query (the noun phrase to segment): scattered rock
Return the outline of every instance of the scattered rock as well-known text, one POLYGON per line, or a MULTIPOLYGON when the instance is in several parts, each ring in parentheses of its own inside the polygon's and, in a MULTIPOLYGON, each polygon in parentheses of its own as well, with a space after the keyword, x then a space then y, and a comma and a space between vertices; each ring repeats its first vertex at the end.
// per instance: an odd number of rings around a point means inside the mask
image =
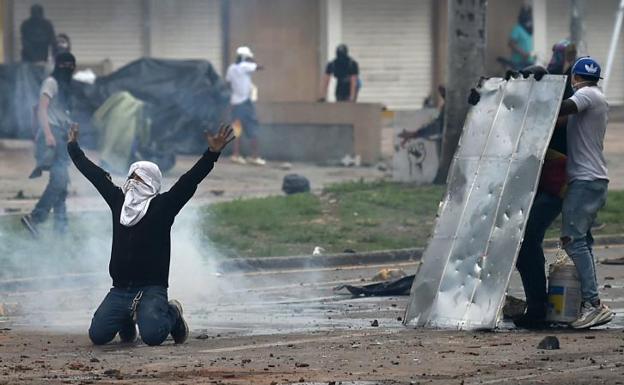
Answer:
POLYGON ((614 280, 614 277, 608 276, 607 276, 603 279, 608 280, 614 280))
POLYGON ((120 370, 116 369, 108 369, 104 371, 103 374, 110 377, 116 377, 121 376, 121 374, 120 370))
POLYGON ((511 296, 507 295, 505 299, 505 303, 503 309, 503 317, 506 319, 511 319, 520 315, 524 314, 526 307, 526 303, 524 300, 511 296))
POLYGON ((403 270, 399 269, 389 269, 385 268, 381 270, 371 279, 374 281, 385 281, 393 279, 397 279, 402 278, 406 276, 406 274, 403 270))
POLYGON ((558 338, 554 336, 547 336, 538 344, 537 348, 539 349, 550 350, 555 350, 560 349, 560 344, 558 338))
POLYGON ((359 167, 361 164, 361 156, 357 155, 353 157, 351 155, 347 154, 340 161, 340 163, 345 167, 359 167))
POLYGON ((202 333, 197 336, 194 338, 202 340, 207 339, 210 337, 207 333, 202 333))
POLYGON ((595 339, 596 337, 592 335, 589 335, 585 336, 585 339, 595 339))
POLYGON ((323 247, 317 246, 313 249, 312 255, 314 256, 318 256, 321 255, 326 251, 323 247))
POLYGON ((371 327, 378 327, 379 325, 378 320, 373 320, 371 323, 371 327))
POLYGON ((95 358, 91 358, 90 361, 90 362, 95 363, 101 362, 100 361, 99 359, 94 357, 95 358))
POLYGON ((305 363, 301 363, 297 362, 299 363, 295 363, 295 367, 302 368, 311 366, 309 364, 305 363))
POLYGON ((215 195, 216 196, 221 196, 223 195, 225 191, 223 190, 210 190, 211 194, 215 195))
POLYGON ((283 179, 282 186, 282 190, 285 194, 289 195, 297 193, 302 193, 310 191, 310 184, 309 180, 305 177, 297 174, 287 174, 283 179))
POLYGON ((619 257, 617 258, 611 258, 600 260, 601 264, 612 265, 624 265, 624 257, 619 257))
POLYGON ((287 171, 292 169, 292 164, 287 162, 283 163, 282 163, 277 167, 282 170, 287 171))
POLYGON ((612 288, 612 285, 609 284, 605 284, 604 287, 605 289, 609 289, 612 288))

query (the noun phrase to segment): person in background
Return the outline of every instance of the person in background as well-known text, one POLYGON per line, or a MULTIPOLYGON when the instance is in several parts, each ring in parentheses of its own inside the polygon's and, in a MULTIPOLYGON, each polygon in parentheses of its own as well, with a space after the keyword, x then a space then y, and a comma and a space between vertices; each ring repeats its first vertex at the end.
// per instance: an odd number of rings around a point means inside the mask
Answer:
POLYGON ((535 58, 532 53, 533 49, 533 30, 532 9, 530 5, 523 5, 519 13, 517 25, 515 25, 510 34, 508 43, 511 50, 511 63, 515 70, 519 70, 535 63, 535 58))
POLYGON ((55 43, 53 51, 55 58, 58 54, 66 52, 71 52, 71 41, 68 35, 64 33, 59 33, 56 37, 55 43))
POLYGON ((427 138, 441 141, 444 127, 445 101, 446 90, 444 85, 439 85, 437 90, 442 101, 438 109, 438 115, 434 120, 414 131, 408 131, 404 129, 398 136, 401 140, 401 147, 404 147, 409 140, 419 138, 427 138))
POLYGON ((32 212, 21 219, 22 223, 36 238, 39 234, 37 226, 48 218, 50 210, 54 211, 54 229, 59 233, 65 233, 67 229, 66 199, 69 180, 68 168, 69 159, 63 145, 66 140, 68 131, 73 123, 71 116, 71 81, 76 65, 75 57, 70 53, 61 53, 55 59, 55 66, 51 75, 42 82, 39 102, 36 108, 39 128, 35 138, 35 155, 37 162, 37 168, 32 172, 31 177, 39 176, 42 170, 49 170, 49 181, 43 193, 32 212))
POLYGON ((118 333, 122 342, 134 342, 137 337, 137 325, 143 342, 151 346, 160 345, 170 334, 176 344, 184 343, 188 337, 189 329, 185 320, 181 303, 176 300, 168 301, 168 283, 170 263, 171 228, 178 213, 194 194, 198 186, 214 167, 222 150, 233 140, 231 127, 222 125, 217 135, 206 135, 208 148, 192 168, 179 178, 169 191, 161 193, 162 176, 157 164, 145 161, 135 162, 130 166, 127 179, 121 187, 116 186, 110 179, 107 173, 88 159, 78 144, 79 133, 77 125, 70 130, 67 150, 75 166, 94 186, 110 208, 113 221, 112 245, 109 272, 113 281, 113 286, 94 314, 89 330, 89 336, 94 345, 102 345, 112 341, 118 333))
MULTIPOLYGON (((522 279, 527 305, 525 313, 513 320, 516 326, 529 329, 541 329, 548 325, 546 321, 547 299, 547 284, 545 270, 545 258, 542 244, 547 230, 560 214, 567 180, 566 175, 567 143, 567 117, 563 117, 557 121, 549 144, 541 174, 537 192, 528 218, 523 241, 518 256, 516 266, 522 279)), ((571 83, 571 69, 576 60, 577 51, 575 45, 568 40, 563 40, 552 46, 552 57, 546 70, 538 66, 529 67, 522 71, 526 73, 546 73, 559 75, 566 74, 567 78, 563 99, 569 99, 574 93, 571 83)))
POLYGON ((50 50, 54 48, 56 38, 53 26, 51 22, 44 18, 44 10, 41 5, 36 4, 31 7, 31 16, 22 23, 20 28, 22 43, 22 49, 21 53, 22 61, 37 63, 46 63, 50 50))
POLYGON ((232 124, 236 127, 240 124, 243 134, 250 139, 252 156, 246 159, 240 155, 240 135, 237 131, 233 149, 232 161, 239 164, 250 164, 260 166, 264 166, 267 162, 259 156, 258 142, 257 138, 259 127, 255 106, 252 100, 252 93, 254 88, 251 77, 254 72, 263 68, 255 62, 253 53, 249 47, 241 46, 236 51, 237 56, 236 61, 229 66, 225 77, 231 88, 231 99, 230 97, 232 124))
POLYGON ((359 67, 357 62, 348 55, 348 47, 341 43, 336 49, 336 58, 327 64, 321 87, 322 96, 318 101, 325 102, 331 75, 333 75, 336 79, 335 97, 338 102, 347 101, 356 102, 359 91, 361 87, 361 83, 359 77, 359 67))

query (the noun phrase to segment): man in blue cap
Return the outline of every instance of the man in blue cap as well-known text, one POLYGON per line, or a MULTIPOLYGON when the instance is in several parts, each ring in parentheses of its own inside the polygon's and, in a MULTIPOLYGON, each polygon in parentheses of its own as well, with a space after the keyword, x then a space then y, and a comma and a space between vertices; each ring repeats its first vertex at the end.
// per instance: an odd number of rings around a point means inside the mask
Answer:
POLYGON ((598 212, 606 203, 608 182, 606 161, 603 152, 603 145, 608 118, 609 107, 604 94, 598 86, 601 72, 600 66, 592 57, 581 57, 574 64, 571 71, 571 84, 575 92, 571 97, 563 101, 559 116, 568 116, 567 135, 567 191, 563 202, 561 238, 563 248, 575 264, 581 283, 582 306, 579 318, 570 324, 574 328, 581 329, 601 325, 611 321, 614 316, 613 312, 600 301, 596 277, 595 264, 592 248, 593 240, 590 230, 598 212))

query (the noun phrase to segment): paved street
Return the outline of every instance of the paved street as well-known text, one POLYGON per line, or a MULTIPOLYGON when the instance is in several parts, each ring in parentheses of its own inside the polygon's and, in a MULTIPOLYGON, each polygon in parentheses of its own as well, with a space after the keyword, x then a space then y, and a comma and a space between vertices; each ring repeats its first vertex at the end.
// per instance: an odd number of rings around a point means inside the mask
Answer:
MULTIPOLYGON (((175 347, 170 341, 155 349, 144 345, 123 345, 117 342, 104 347, 93 347, 86 336, 90 316, 108 288, 108 278, 98 274, 51 279, 48 283, 25 281, 0 283, 1 293, 8 301, 22 303, 24 314, 0 319, 0 328, 11 328, 0 333, 0 384, 95 383, 99 384, 176 383, 256 384, 346 381, 368 381, 393 384, 426 383, 529 383, 544 382, 561 384, 614 383, 622 382, 624 349, 624 266, 599 265, 599 281, 603 298, 618 314, 613 323, 599 330, 577 332, 565 330, 530 332, 513 330, 510 323, 502 321, 499 332, 460 332, 407 329, 400 322, 408 297, 356 298, 334 292, 332 288, 342 283, 362 284, 383 267, 402 268, 408 275, 418 269, 415 262, 398 266, 348 266, 340 268, 219 274, 212 266, 195 267, 204 280, 194 279, 190 285, 184 277, 174 274, 171 283, 170 296, 182 299, 192 332, 187 344, 175 347), (560 339, 561 349, 550 351, 535 349, 544 335, 555 335, 560 339), (371 326, 375 319, 379 326, 371 326)), ((624 245, 597 248, 598 259, 623 256, 624 245)), ((520 295, 518 276, 514 274, 509 294, 520 295)))

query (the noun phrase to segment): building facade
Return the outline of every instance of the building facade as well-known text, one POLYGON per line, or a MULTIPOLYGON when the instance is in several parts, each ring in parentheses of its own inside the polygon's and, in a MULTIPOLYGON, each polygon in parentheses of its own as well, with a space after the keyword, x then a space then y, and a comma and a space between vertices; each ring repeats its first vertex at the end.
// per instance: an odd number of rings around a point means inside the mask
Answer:
MULTIPOLYGON (((351 55, 359 62, 362 84, 359 101, 381 103, 393 110, 419 109, 428 95, 434 94, 437 85, 443 83, 446 64, 447 2, 442 0, 110 0, 0 0, 2 15, 3 49, 5 62, 19 60, 21 47, 19 30, 21 22, 28 17, 30 6, 35 3, 42 4, 57 33, 64 32, 71 37, 73 50, 81 63, 93 64, 109 59, 114 70, 140 57, 209 60, 223 74, 238 45, 249 45, 267 69, 255 76, 260 100, 273 102, 314 101, 320 96, 319 86, 326 62, 334 56, 335 47, 341 43, 348 44, 351 55)), ((499 75, 505 71, 496 61, 496 57, 509 55, 507 37, 516 20, 517 11, 524 0, 489 0, 488 5, 487 75, 499 75)), ((569 21, 568 0, 533 0, 535 20, 535 47, 542 60, 547 61, 552 43, 568 36, 569 21)), ((588 8, 586 21, 587 41, 586 52, 605 62, 619 0, 593 0, 588 8)), ((612 104, 624 104, 624 39, 621 38, 607 96, 612 104)))

